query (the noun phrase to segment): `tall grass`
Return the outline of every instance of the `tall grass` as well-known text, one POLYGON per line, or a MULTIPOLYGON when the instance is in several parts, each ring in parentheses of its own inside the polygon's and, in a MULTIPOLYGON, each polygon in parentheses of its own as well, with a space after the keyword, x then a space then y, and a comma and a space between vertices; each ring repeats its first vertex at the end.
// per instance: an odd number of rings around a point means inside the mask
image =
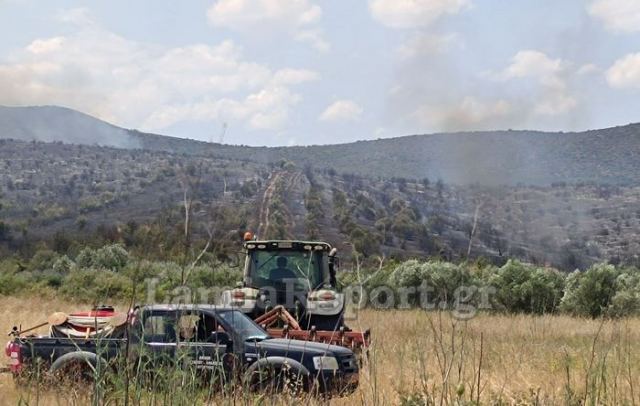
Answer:
MULTIPOLYGON (((77 405, 94 404, 124 405, 126 396, 130 405, 252 404, 289 404, 293 403, 350 405, 355 404, 380 405, 396 404, 413 405, 436 404, 640 404, 640 319, 630 318, 615 320, 573 318, 569 316, 484 315, 465 321, 455 319, 445 312, 364 310, 351 324, 353 328, 371 327, 374 344, 364 359, 358 391, 347 397, 328 400, 315 397, 294 399, 289 396, 247 392, 241 385, 220 387, 212 381, 202 384, 194 374, 181 369, 168 370, 151 377, 151 382, 144 385, 137 379, 130 380, 128 389, 124 373, 106 376, 99 392, 90 385, 84 388, 77 386, 60 388, 57 384, 36 383, 26 386, 15 385, 9 376, 0 377, 1 404, 77 405)), ((36 324, 54 310, 66 311, 81 308, 63 302, 40 299, 5 298, 0 298, 0 332, 9 331, 13 323, 36 324)))

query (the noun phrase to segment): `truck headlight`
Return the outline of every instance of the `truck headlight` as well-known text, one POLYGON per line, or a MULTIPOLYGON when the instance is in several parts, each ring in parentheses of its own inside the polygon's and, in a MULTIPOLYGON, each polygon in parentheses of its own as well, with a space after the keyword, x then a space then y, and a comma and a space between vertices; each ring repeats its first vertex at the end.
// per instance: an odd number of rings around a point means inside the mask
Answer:
POLYGON ((330 370, 335 371, 339 369, 337 361, 335 357, 327 356, 319 356, 317 357, 313 357, 314 366, 316 370, 330 370))

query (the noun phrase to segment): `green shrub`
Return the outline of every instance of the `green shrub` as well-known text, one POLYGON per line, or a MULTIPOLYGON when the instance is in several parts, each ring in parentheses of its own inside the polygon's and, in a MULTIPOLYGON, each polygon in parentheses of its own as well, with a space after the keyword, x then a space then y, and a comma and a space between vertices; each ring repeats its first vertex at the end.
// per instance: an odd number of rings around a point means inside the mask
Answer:
POLYGON ((390 279, 391 283, 398 287, 419 286, 422 282, 423 275, 422 271, 423 263, 416 260, 409 260, 400 264, 394 271, 390 279))
MULTIPOLYGON (((456 292, 459 288, 468 287, 477 287, 479 281, 474 278, 465 265, 459 265, 451 263, 439 261, 420 262, 416 260, 409 260, 399 265, 394 271, 391 276, 390 281, 396 288, 409 288, 414 287, 417 289, 424 284, 428 287, 434 289, 430 299, 435 300, 442 304, 453 304, 456 299, 456 292)), ((414 300, 418 297, 414 295, 414 300)))
POLYGON ((635 268, 619 275, 616 280, 616 291, 607 310, 607 315, 614 317, 620 317, 637 314, 640 312, 640 273, 635 268))
POLYGON ((25 275, 11 271, 3 270, 0 274, 0 294, 5 295, 12 295, 20 292, 26 289, 30 284, 28 278, 25 278, 25 275))
POLYGON ((115 244, 111 245, 105 246, 95 252, 94 266, 100 268, 116 271, 120 271, 127 265, 129 258, 129 254, 123 246, 119 244, 115 244))
POLYGON ((29 287, 30 290, 41 288, 51 288, 56 289, 62 286, 64 282, 64 275, 53 270, 48 270, 46 271, 40 272, 32 278, 32 286, 29 287))
POLYGON ((200 265, 202 266, 197 266, 192 270, 188 281, 188 285, 194 288, 221 286, 226 286, 233 287, 237 282, 242 281, 242 269, 238 267, 232 268, 226 265, 220 265, 213 267, 206 265, 200 265))
POLYGON ((53 251, 49 250, 38 250, 33 256, 29 262, 28 266, 28 270, 35 271, 42 271, 46 270, 51 269, 58 258, 58 254, 53 251))
POLYGON ((111 245, 107 245, 97 250, 88 247, 83 249, 76 258, 75 263, 81 268, 95 268, 104 269, 112 271, 121 271, 128 264, 129 258, 129 254, 123 246, 119 244, 113 244, 111 245))
POLYGON ((75 262, 79 268, 89 268, 93 266, 96 260, 96 251, 89 247, 84 247, 76 257, 75 262))
POLYGON ((497 270, 495 274, 489 277, 489 284, 496 289, 494 303, 510 312, 543 313, 555 312, 563 296, 564 276, 554 269, 542 268, 520 262, 516 260, 509 260, 506 264, 497 270))
POLYGON ((72 271, 64 280, 59 292, 64 296, 72 300, 81 301, 92 303, 107 303, 113 300, 125 300, 130 298, 133 287, 132 280, 125 276, 115 273, 99 269, 90 268, 86 269, 80 269, 72 271))
POLYGON ((64 255, 60 257, 54 262, 52 267, 53 271, 59 274, 66 274, 70 272, 72 268, 75 264, 65 255, 64 255))
POLYGON ((566 280, 566 286, 561 305, 562 310, 575 315, 597 317, 607 313, 608 309, 611 304, 613 299, 617 292, 617 279, 620 273, 613 265, 601 264, 596 264, 584 272, 576 270, 569 275, 566 280))

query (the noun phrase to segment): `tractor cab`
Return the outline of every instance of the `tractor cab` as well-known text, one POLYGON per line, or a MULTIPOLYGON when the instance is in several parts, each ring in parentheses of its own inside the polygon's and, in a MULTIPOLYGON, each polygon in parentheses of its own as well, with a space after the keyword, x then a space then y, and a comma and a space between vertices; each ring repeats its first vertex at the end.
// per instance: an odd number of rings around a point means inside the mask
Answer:
POLYGON ((237 288, 223 294, 223 304, 237 307, 252 317, 257 318, 279 305, 291 313, 301 325, 308 327, 315 326, 320 329, 333 329, 342 325, 344 298, 336 289, 336 270, 338 266, 337 250, 325 242, 269 240, 264 241, 247 239, 244 244, 245 259, 243 281, 237 288))
POLYGON ((309 243, 297 241, 252 241, 244 244, 246 255, 244 274, 246 285, 259 288, 268 287, 274 287, 279 290, 290 286, 298 291, 309 291, 321 288, 325 285, 331 286, 331 274, 329 262, 329 254, 331 250, 331 246, 325 243, 309 243))

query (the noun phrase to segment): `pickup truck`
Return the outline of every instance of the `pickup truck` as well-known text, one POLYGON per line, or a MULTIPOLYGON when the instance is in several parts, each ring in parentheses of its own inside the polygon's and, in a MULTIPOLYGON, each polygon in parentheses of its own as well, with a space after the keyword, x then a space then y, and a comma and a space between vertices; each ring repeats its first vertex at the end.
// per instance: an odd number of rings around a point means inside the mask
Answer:
POLYGON ((43 366, 53 374, 63 374, 67 371, 82 372, 84 378, 91 378, 98 371, 112 371, 119 374, 118 365, 123 365, 122 360, 127 359, 130 365, 142 366, 145 371, 155 374, 163 368, 187 368, 202 380, 215 379, 224 383, 236 379, 251 390, 298 388, 307 392, 344 395, 351 393, 358 385, 358 362, 353 352, 348 348, 327 344, 271 337, 251 319, 236 309, 209 305, 150 305, 132 309, 129 313, 127 324, 129 331, 118 338, 74 338, 47 336, 16 337, 6 345, 6 353, 11 359, 10 369, 17 377, 27 373, 37 365, 43 366))

